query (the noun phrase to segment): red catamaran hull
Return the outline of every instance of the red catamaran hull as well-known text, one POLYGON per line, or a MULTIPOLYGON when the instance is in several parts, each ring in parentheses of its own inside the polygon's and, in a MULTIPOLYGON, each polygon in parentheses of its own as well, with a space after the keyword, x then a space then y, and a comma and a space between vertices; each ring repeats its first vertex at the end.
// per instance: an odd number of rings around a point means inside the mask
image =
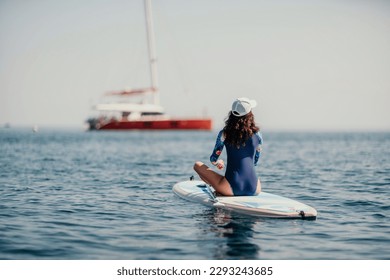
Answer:
POLYGON ((95 128, 97 130, 212 130, 212 119, 170 119, 168 120, 156 120, 144 121, 146 120, 138 121, 127 121, 129 120, 121 121, 112 121, 100 126, 95 128))

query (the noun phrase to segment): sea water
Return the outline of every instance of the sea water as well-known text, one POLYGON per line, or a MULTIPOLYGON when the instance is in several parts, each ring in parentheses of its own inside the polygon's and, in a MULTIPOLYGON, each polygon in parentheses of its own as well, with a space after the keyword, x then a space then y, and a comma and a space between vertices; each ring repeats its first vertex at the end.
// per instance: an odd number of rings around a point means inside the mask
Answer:
POLYGON ((256 167, 264 191, 288 197, 313 206, 319 212, 316 220, 283 220, 258 218, 210 208, 180 199, 172 193, 172 186, 177 182, 185 180, 195 174, 192 167, 195 160, 207 162, 214 145, 216 132, 159 132, 147 131, 117 132, 41 129, 37 134, 25 129, 2 128, 0 132, 0 259, 390 259, 390 133, 323 133, 263 132, 264 143, 260 166, 256 167))

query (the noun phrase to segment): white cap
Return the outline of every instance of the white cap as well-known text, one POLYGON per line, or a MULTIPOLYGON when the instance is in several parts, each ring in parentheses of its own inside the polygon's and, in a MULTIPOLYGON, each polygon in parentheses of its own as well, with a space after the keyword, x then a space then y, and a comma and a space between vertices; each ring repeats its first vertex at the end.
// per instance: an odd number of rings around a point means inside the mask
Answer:
POLYGON ((239 117, 243 116, 251 112, 252 108, 256 107, 257 106, 257 102, 255 100, 251 100, 247 98, 243 97, 242 98, 238 98, 233 102, 232 107, 232 114, 239 117))

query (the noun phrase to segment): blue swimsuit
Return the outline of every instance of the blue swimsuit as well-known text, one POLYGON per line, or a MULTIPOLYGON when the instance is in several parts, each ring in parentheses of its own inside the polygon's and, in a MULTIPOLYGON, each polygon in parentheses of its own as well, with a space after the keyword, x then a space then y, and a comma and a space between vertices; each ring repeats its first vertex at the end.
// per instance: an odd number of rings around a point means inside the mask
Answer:
MULTIPOLYGON (((243 146, 237 147, 226 143, 227 159, 227 163, 225 177, 232 188, 233 193, 237 196, 254 195, 256 191, 258 179, 254 166, 256 166, 261 154, 261 146, 263 142, 260 132, 258 132, 248 139, 243 146)), ((218 159, 225 145, 223 135, 223 131, 221 130, 218 135, 214 149, 210 159, 211 162, 216 162, 218 159)))

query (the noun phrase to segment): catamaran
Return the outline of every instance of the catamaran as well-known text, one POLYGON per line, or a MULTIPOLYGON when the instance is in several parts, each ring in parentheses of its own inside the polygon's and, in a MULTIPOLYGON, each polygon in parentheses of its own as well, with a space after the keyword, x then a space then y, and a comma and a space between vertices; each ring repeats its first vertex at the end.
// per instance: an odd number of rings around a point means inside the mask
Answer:
POLYGON ((99 112, 99 116, 90 118, 87 121, 90 130, 130 130, 134 129, 143 130, 212 130, 212 122, 211 118, 171 118, 165 112, 159 101, 159 94, 157 65, 151 5, 151 0, 144 0, 145 6, 145 11, 148 51, 150 70, 151 86, 146 88, 136 89, 132 89, 107 93, 111 97, 116 98, 115 102, 97 104, 93 108, 99 112), (135 98, 138 98, 137 102, 130 101, 135 98))

